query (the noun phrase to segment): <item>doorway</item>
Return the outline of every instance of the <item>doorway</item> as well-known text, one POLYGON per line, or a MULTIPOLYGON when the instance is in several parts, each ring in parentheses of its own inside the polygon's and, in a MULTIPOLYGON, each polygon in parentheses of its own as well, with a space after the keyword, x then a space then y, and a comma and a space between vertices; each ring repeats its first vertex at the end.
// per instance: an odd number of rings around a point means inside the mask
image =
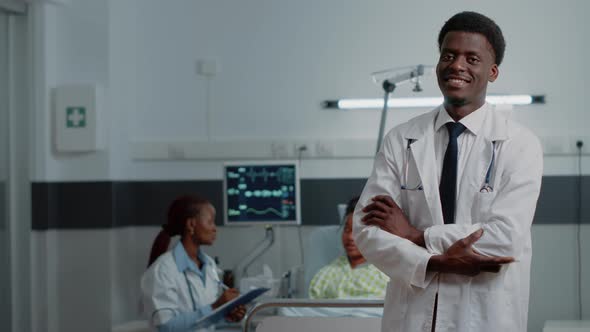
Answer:
POLYGON ((0 319, 3 331, 30 331, 30 224, 30 193, 29 138, 29 75, 27 63, 29 58, 27 48, 28 35, 26 15, 26 6, 20 1, 0 0, 0 266, 2 270, 0 274, 0 319))
POLYGON ((5 11, 0 11, 0 264, 3 268, 4 273, 0 273, 0 321, 11 330, 12 326, 11 283, 10 239, 9 184, 10 163, 9 160, 10 156, 9 145, 9 93, 10 89, 9 84, 9 56, 8 52, 9 38, 9 16, 5 11))

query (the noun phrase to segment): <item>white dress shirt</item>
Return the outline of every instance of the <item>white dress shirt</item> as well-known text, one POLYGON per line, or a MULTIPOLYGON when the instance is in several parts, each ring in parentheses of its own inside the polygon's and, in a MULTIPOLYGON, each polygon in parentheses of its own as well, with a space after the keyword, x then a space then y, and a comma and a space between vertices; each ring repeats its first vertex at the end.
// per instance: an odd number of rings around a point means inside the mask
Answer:
MULTIPOLYGON (((484 103, 484 105, 460 120, 459 123, 463 124, 467 129, 457 138, 458 148, 457 181, 457 188, 460 188, 462 175, 470 152, 476 139, 477 134, 480 130, 486 115, 485 113, 490 104, 484 103)), ((449 122, 455 122, 446 111, 444 107, 440 106, 435 125, 435 153, 437 162, 438 176, 438 182, 440 183, 444 157, 449 141, 449 135, 447 130, 445 124, 449 122)))

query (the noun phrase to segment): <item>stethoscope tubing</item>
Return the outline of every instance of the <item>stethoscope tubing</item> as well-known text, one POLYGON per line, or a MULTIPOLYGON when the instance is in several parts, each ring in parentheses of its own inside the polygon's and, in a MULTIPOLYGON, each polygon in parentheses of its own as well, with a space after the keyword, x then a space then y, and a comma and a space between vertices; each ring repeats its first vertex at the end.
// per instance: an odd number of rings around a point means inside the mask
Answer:
MULTIPOLYGON (((415 187, 409 188, 407 183, 408 179, 409 165, 409 160, 411 152, 411 144, 416 141, 413 139, 408 139, 403 169, 403 177, 404 181, 402 185, 401 184, 401 189, 406 190, 424 190, 421 182, 415 187)), ((493 187, 490 186, 491 180, 491 176, 495 161, 495 151, 496 141, 492 141, 492 156, 491 161, 486 172, 485 179, 484 183, 480 190, 481 193, 488 192, 493 192, 493 187)))

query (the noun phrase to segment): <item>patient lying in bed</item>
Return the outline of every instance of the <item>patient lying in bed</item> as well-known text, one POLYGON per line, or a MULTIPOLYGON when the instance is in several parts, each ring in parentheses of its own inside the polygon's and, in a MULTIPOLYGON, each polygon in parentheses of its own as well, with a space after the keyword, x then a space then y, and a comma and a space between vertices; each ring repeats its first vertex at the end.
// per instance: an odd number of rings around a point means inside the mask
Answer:
MULTIPOLYGON (((352 215, 359 197, 351 200, 347 206, 344 219, 344 224, 341 228, 341 239, 345 254, 338 257, 329 264, 321 268, 314 276, 309 285, 309 299, 384 299, 387 285, 389 278, 374 266, 366 261, 354 243, 352 233, 352 215)), ((374 317, 382 315, 382 308, 315 308, 283 308, 280 314, 291 316, 343 316, 374 317)))
POLYGON ((309 297, 313 299, 383 299, 389 278, 374 266, 368 263, 362 255, 353 241, 352 230, 352 215, 358 198, 354 198, 349 202, 346 210, 345 221, 343 226, 341 239, 346 254, 337 258, 328 265, 324 266, 312 279, 309 288, 309 297))

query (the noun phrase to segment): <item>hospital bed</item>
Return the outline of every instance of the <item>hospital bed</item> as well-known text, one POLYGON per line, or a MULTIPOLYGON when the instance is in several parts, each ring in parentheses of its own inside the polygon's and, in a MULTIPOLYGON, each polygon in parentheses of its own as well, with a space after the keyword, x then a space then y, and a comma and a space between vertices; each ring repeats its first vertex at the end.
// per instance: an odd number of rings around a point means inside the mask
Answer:
POLYGON ((257 304, 249 310, 242 323, 242 332, 249 332, 253 331, 253 325, 256 325, 255 332, 271 332, 275 331, 288 332, 297 332, 301 331, 312 332, 354 332, 358 331, 369 332, 379 332, 381 325, 381 317, 352 317, 348 315, 313 317, 306 316, 296 317, 276 315, 265 316, 258 320, 257 325, 253 323, 257 314, 266 309, 289 308, 305 308, 320 309, 331 308, 335 309, 340 308, 353 309, 353 310, 374 308, 378 309, 382 309, 384 304, 383 300, 320 300, 298 299, 280 299, 261 302, 257 304))
POLYGON ((303 297, 307 297, 309 285, 313 277, 322 267, 327 265, 338 257, 344 254, 344 250, 342 246, 341 237, 341 226, 336 225, 318 227, 312 231, 304 242, 303 255, 304 253, 303 280, 303 288, 299 293, 303 297))
MULTIPOLYGON (((299 299, 271 299, 257 303, 250 309, 242 322, 242 331, 247 332, 266 332, 276 331, 287 332, 303 331, 316 332, 345 332, 360 331, 367 332, 380 331, 384 300, 368 300, 364 299, 346 300, 313 300, 305 298, 299 299)), ((307 298, 309 284, 314 275, 323 267, 344 253, 341 241, 341 225, 331 225, 319 227, 313 230, 304 242, 303 290, 297 292, 307 298)))

